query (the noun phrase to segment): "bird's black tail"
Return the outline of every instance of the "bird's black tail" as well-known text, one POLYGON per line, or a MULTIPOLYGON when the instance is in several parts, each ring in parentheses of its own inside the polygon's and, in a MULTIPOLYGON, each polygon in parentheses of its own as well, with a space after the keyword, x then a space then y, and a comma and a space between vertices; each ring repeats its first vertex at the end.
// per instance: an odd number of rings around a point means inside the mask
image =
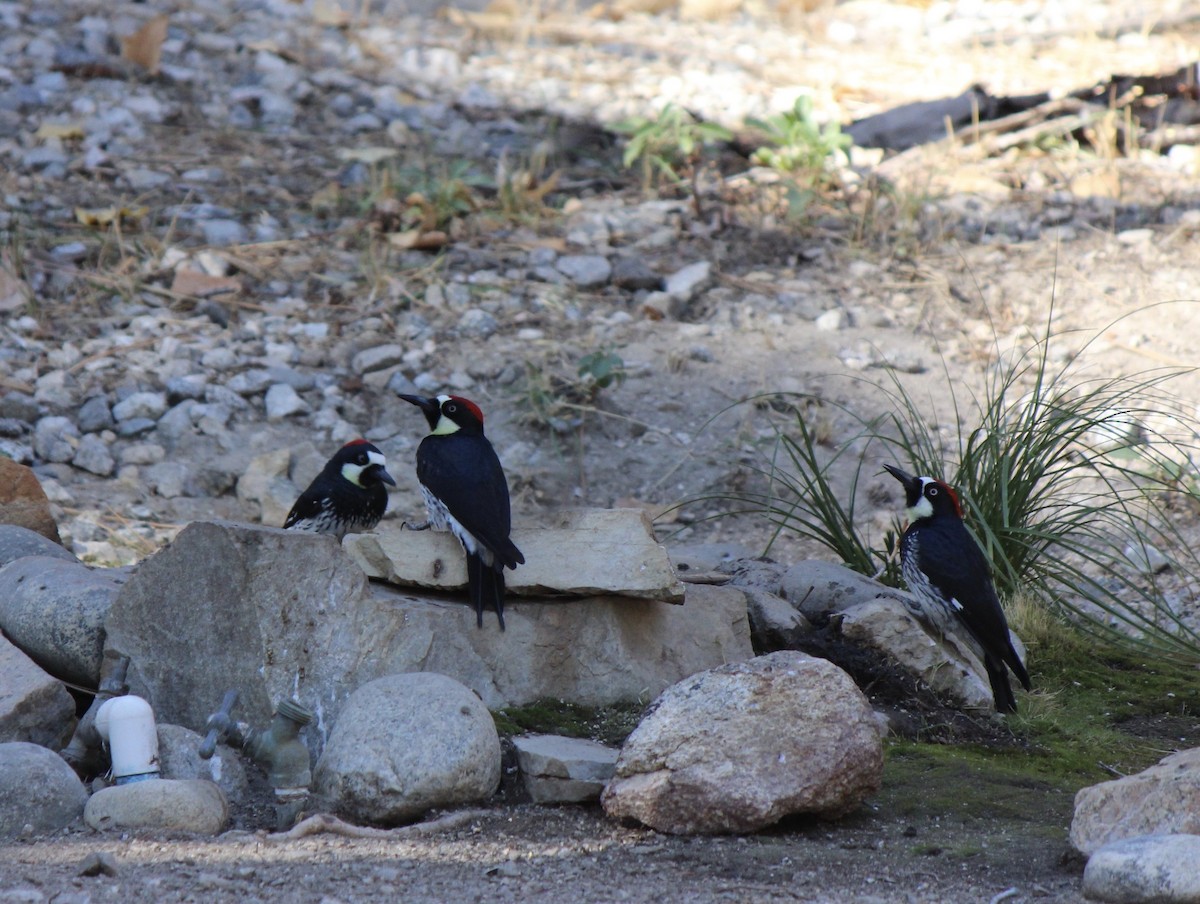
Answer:
POLYGON ((485 605, 490 605, 496 611, 501 630, 505 630, 503 609, 505 590, 503 567, 495 568, 486 565, 478 555, 468 554, 467 558, 469 590, 471 599, 477 614, 477 626, 481 628, 483 624, 483 614, 485 605))
POLYGON ((990 653, 985 653, 983 659, 993 693, 994 705, 997 712, 1002 713, 1014 713, 1017 708, 1015 699, 1008 676, 1008 672, 1005 663, 990 653))
POLYGON ((1031 690, 1031 682, 1026 668, 1012 644, 1010 639, 1003 656, 1004 661, 1016 676, 1026 690, 1031 690))

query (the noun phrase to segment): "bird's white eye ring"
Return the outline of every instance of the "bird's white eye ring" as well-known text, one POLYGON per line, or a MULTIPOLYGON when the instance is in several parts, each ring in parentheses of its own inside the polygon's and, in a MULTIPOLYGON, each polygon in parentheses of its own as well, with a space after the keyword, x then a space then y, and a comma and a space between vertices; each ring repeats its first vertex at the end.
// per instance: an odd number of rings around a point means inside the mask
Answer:
POLYGON ((450 403, 445 406, 444 410, 446 414, 451 414, 457 411, 457 407, 454 403, 450 403))
POLYGON ((938 495, 938 489, 935 487, 929 487, 927 490, 927 495, 931 497, 938 495))

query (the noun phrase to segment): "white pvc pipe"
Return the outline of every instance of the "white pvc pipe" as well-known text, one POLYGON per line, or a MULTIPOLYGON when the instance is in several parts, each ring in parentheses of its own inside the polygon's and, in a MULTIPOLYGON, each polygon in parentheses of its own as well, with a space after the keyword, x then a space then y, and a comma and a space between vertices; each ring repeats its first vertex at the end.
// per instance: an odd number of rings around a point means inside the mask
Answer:
POLYGON ((112 698, 101 705, 95 716, 95 728, 102 738, 108 742, 112 761, 112 772, 116 785, 159 777, 157 729, 152 708, 146 700, 138 696, 126 695, 112 698))

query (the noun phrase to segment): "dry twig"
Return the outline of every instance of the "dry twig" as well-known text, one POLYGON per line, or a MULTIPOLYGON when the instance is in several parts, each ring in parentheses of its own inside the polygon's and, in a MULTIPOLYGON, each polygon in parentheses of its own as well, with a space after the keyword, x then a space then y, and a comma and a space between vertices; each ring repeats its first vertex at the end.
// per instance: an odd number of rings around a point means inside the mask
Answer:
POLYGON ((266 838, 271 841, 291 841, 322 833, 334 834, 352 838, 382 840, 402 840, 426 836, 456 829, 487 815, 488 810, 472 809, 453 812, 421 823, 389 829, 383 829, 354 825, 329 814, 320 813, 306 818, 287 831, 268 834, 266 838))

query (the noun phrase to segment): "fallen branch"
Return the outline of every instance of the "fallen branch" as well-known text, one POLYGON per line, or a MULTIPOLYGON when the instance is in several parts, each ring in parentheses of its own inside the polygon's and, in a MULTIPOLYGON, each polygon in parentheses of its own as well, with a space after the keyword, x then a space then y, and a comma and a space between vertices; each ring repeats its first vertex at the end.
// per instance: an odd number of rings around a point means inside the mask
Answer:
POLYGON ((425 822, 389 829, 382 829, 351 824, 329 814, 320 813, 306 818, 287 831, 268 834, 265 839, 278 842, 295 840, 318 834, 325 833, 360 839, 389 840, 402 840, 430 835, 455 829, 486 816, 488 811, 479 809, 455 811, 425 822))
POLYGON ((1140 134, 1138 138, 1139 147, 1153 149, 1160 152, 1163 147, 1168 148, 1175 145, 1192 145, 1200 143, 1200 125, 1190 125, 1168 124, 1140 134))
POLYGON ((1040 123, 1064 113, 1079 114, 1086 108, 1085 102, 1073 97, 1065 97, 1051 100, 1025 110, 992 120, 978 123, 962 129, 953 136, 960 143, 969 144, 977 142, 982 143, 983 136, 1012 131, 1033 123, 1040 123))

